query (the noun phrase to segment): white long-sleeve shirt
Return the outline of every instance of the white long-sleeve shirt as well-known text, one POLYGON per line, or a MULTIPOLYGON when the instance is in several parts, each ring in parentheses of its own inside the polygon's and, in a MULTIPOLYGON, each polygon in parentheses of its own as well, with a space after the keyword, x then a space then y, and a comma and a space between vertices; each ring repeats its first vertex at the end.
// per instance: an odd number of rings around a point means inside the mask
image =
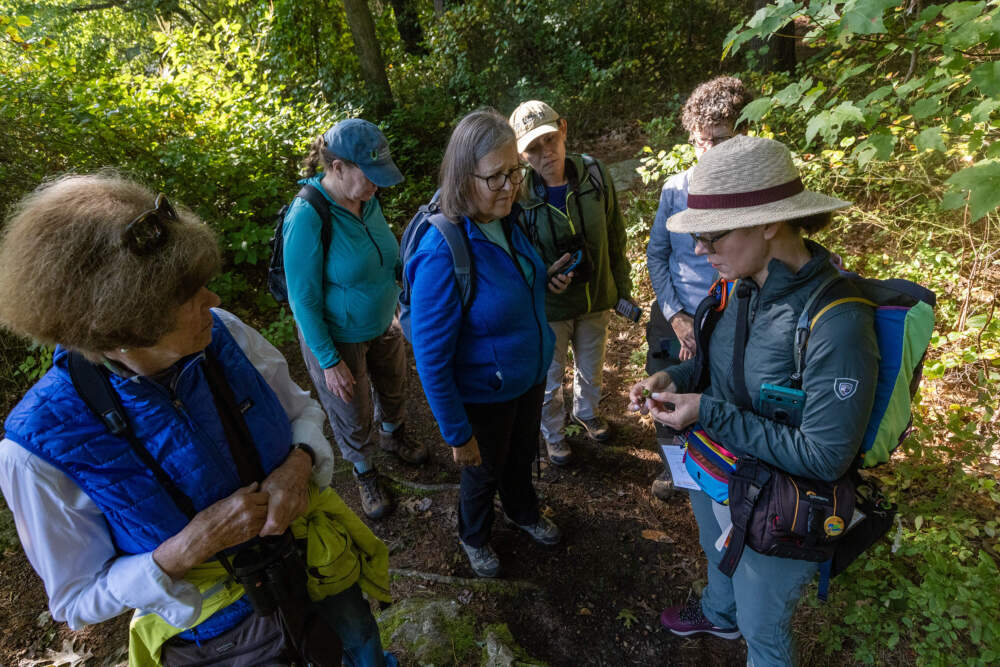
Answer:
MULTIPOLYGON (((103 513, 69 476, 8 438, 0 441, 0 488, 14 516, 17 531, 28 559, 44 582, 53 619, 66 622, 73 630, 109 619, 133 608, 158 614, 175 627, 190 627, 200 615, 202 599, 197 587, 183 580, 174 581, 153 561, 152 552, 123 556, 116 551, 103 513)), ((286 360, 262 335, 225 310, 213 309, 251 362, 278 397, 292 424, 292 441, 309 445, 317 455, 312 478, 321 487, 329 485, 333 469, 333 452, 322 431, 325 416, 318 402, 291 380, 286 360)))

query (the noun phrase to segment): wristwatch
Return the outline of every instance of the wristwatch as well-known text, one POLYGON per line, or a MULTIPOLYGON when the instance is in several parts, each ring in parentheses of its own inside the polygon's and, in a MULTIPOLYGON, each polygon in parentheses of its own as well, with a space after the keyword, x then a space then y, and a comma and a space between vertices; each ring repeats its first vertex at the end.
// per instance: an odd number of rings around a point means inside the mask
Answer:
POLYGON ((314 449, 308 445, 301 443, 294 443, 292 446, 292 451, 297 449, 303 451, 310 457, 312 466, 315 466, 316 462, 316 455, 314 449))

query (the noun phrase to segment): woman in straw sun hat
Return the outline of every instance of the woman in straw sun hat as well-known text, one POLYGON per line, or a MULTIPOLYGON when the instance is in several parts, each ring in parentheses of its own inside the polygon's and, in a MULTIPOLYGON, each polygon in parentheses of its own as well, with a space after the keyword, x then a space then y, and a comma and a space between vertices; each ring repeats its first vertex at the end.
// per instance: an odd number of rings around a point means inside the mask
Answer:
MULTIPOLYGON (((679 431, 698 423, 710 438, 739 456, 752 456, 797 476, 832 481, 844 474, 857 453, 873 401, 878 355, 871 309, 861 303, 844 303, 821 320, 810 334, 801 386, 805 401, 800 419, 782 423, 761 416, 760 392, 764 383, 787 387, 793 384, 796 319, 816 289, 837 273, 825 248, 803 237, 826 227, 834 210, 850 206, 848 202, 804 189, 788 149, 778 141, 739 135, 705 152, 691 175, 687 209, 668 219, 669 231, 691 233, 696 249, 725 280, 739 280, 719 321, 697 357, 646 378, 630 390, 631 407, 679 431), (707 386, 697 386, 703 357, 707 357, 707 386), (854 390, 846 395, 834 386, 847 380, 854 390), (745 337, 737 330, 742 320, 745 337)), ((730 528, 729 511, 701 490, 693 490, 690 498, 708 564, 708 584, 701 597, 663 611, 661 623, 677 635, 707 633, 726 638, 746 637, 749 661, 755 665, 786 665, 794 662, 789 624, 803 587, 817 572, 817 563, 773 557, 747 550, 731 578, 719 572, 721 534, 730 528)))

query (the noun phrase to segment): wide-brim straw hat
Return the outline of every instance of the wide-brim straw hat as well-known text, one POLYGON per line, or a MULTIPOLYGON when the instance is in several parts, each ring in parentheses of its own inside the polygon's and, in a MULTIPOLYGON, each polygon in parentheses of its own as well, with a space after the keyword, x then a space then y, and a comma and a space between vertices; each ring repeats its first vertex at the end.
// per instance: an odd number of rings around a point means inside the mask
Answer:
POLYGON ((805 190, 788 148, 780 142, 759 137, 737 135, 704 153, 692 171, 689 183, 687 209, 670 217, 666 225, 671 232, 714 232, 749 227, 825 213, 851 206, 849 202, 811 191, 805 190))

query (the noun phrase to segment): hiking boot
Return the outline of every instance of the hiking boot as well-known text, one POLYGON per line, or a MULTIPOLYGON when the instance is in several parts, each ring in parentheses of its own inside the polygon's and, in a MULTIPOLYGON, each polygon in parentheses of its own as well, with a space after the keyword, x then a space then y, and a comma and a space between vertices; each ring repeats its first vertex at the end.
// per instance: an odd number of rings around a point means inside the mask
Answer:
POLYGON ((662 626, 674 634, 681 636, 687 636, 700 633, 710 634, 725 639, 736 639, 742 636, 738 628, 721 628, 712 624, 703 614, 700 598, 689 597, 685 605, 665 609, 662 613, 660 618, 662 626))
POLYGON ((379 479, 377 470, 373 468, 364 473, 354 472, 360 494, 362 510, 369 519, 379 519, 389 512, 392 506, 391 498, 379 479))
POLYGON ((600 442, 606 441, 610 434, 610 427, 606 419, 600 416, 595 416, 591 418, 583 419, 573 414, 572 420, 583 427, 586 431, 589 438, 595 441, 600 442))
POLYGON ((488 543, 480 547, 473 547, 466 544, 460 540, 460 544, 464 550, 469 560, 471 568, 478 577, 493 578, 499 576, 501 569, 500 561, 492 546, 488 543))
POLYGON ((426 443, 415 443, 406 436, 405 423, 397 427, 394 431, 390 432, 379 429, 379 440, 381 449, 394 453, 403 461, 409 464, 418 465, 425 463, 429 457, 426 443))
POLYGON ((653 480, 651 491, 654 496, 664 502, 668 501, 673 498, 677 491, 673 483, 672 477, 669 470, 665 469, 653 480))
POLYGON ((550 463, 557 466, 564 466, 570 461, 572 454, 571 448, 566 440, 564 439, 555 442, 544 441, 550 463))
POLYGON ((505 517, 508 522, 516 526, 530 535, 534 541, 545 546, 553 546, 559 543, 561 536, 560 530, 555 523, 543 515, 539 514, 539 518, 534 524, 524 525, 518 524, 504 514, 505 517))

